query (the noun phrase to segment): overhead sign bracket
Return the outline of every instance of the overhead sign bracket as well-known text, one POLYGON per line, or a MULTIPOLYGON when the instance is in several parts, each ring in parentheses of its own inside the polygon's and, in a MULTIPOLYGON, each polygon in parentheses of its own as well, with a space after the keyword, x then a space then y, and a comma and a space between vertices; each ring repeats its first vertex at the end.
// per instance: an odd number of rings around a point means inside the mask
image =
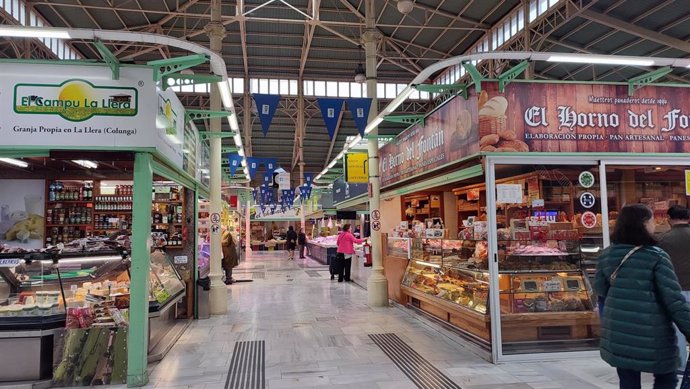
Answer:
POLYGON ((633 97, 634 91, 638 89, 655 81, 667 75, 672 71, 671 67, 667 66, 635 77, 629 80, 628 81, 628 95, 633 97))
POLYGON ((210 119, 217 118, 224 118, 232 115, 234 113, 227 111, 216 111, 206 110, 188 109, 185 113, 186 122, 198 120, 210 119))
POLYGON ((475 89, 477 93, 481 92, 481 84, 485 79, 473 64, 469 62, 463 62, 462 65, 465 69, 472 79, 475 86, 475 89))
POLYGON ((420 123, 424 126, 425 115, 419 114, 414 114, 410 115, 388 115, 384 117, 384 120, 390 122, 400 123, 412 125, 413 124, 420 123))
POLYGON ((161 86, 164 91, 169 87, 174 86, 181 86, 216 83, 222 81, 222 77, 216 75, 204 74, 199 75, 193 74, 188 74, 174 73, 162 77, 162 82, 161 86))
POLYGON ((196 54, 180 57, 151 61, 146 65, 154 67, 154 81, 158 82, 165 76, 185 70, 204 63, 208 61, 208 56, 201 54, 196 54))
POLYGON ((511 81, 515 79, 526 70, 529 66, 529 62, 525 60, 521 62, 515 66, 504 72, 498 76, 499 92, 503 93, 506 85, 508 85, 511 81))
POLYGON ((120 63, 116 56, 108 49, 102 41, 96 39, 93 43, 99 53, 101 57, 104 61, 110 68, 112 73, 112 80, 119 80, 120 70, 120 63))

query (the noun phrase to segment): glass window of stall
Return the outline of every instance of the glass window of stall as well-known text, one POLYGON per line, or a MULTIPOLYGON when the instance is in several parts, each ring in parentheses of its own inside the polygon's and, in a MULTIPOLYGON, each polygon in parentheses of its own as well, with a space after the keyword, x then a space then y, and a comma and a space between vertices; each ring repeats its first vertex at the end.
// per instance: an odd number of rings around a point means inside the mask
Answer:
POLYGON ((491 194, 488 204, 489 220, 493 220, 489 229, 489 239, 492 279, 492 300, 499 309, 492 309, 492 318, 497 336, 493 346, 498 359, 508 355, 595 350, 598 346, 598 320, 593 292, 586 271, 593 264, 602 246, 602 227, 600 178, 598 163, 566 165, 561 162, 557 165, 547 159, 544 164, 523 164, 522 160, 500 163, 501 159, 495 159, 490 172, 491 194))

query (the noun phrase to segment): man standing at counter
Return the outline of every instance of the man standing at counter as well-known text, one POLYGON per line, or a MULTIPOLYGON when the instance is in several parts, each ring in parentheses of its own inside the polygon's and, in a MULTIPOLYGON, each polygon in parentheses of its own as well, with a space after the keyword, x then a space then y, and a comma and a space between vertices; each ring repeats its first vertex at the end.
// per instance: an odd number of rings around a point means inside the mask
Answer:
MULTIPOLYGON (((674 205, 667 212, 671 230, 662 236, 659 245, 670 257, 680 284, 684 298, 690 303, 690 211, 685 207, 674 205)), ((676 329, 676 334, 680 360, 681 372, 685 369, 688 356, 687 341, 685 337, 676 329)))

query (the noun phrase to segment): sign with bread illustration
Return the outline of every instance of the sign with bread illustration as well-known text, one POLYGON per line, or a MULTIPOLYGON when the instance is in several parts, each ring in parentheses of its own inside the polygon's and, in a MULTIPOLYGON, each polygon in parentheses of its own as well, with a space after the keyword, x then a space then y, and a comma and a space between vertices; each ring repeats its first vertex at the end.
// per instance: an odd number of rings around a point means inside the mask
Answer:
POLYGON ((515 81, 507 85, 504 92, 499 92, 497 83, 484 82, 479 93, 470 88, 468 100, 458 96, 427 116, 424 126, 416 125, 409 128, 380 150, 380 173, 383 187, 396 183, 478 153, 581 152, 690 153, 690 88, 658 86, 647 86, 637 90, 633 96, 628 95, 627 85, 551 83, 524 83, 515 81))
POLYGON ((506 87, 504 93, 499 93, 497 83, 482 84, 483 89, 479 96, 478 106, 480 149, 485 152, 625 152, 648 153, 690 153, 690 88, 655 86, 647 86, 637 90, 633 96, 628 95, 627 85, 551 83, 527 83, 513 82, 506 87))
POLYGON ((479 96, 478 108, 480 143, 480 151, 491 152, 525 152, 529 151, 529 146, 524 142, 518 139, 516 130, 513 128, 509 128, 506 113, 508 106, 508 102, 506 98, 502 96, 497 96, 490 98, 486 91, 482 90, 479 96))

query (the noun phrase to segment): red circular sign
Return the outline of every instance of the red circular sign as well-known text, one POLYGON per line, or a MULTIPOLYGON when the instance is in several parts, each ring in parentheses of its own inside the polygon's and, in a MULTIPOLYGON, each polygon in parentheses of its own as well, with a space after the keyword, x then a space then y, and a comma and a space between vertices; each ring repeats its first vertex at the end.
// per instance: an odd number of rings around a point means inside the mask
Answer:
POLYGON ((595 213, 588 211, 582 214, 581 218, 581 222, 584 227, 590 229, 596 227, 597 222, 597 218, 595 213))

